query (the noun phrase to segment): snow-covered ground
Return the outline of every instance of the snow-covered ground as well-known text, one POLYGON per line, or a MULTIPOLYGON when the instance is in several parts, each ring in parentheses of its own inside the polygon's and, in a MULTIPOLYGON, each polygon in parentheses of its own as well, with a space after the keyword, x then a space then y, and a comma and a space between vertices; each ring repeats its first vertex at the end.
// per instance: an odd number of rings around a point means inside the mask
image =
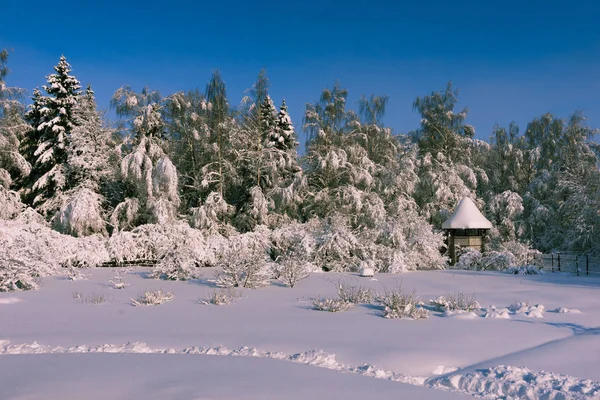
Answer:
POLYGON ((109 283, 116 269, 91 269, 89 279, 73 281, 61 276, 44 278, 40 291, 0 293, 0 399, 69 398, 203 398, 207 399, 254 398, 405 398, 450 399, 476 395, 491 398, 600 398, 600 278, 550 274, 535 276, 520 276, 489 272, 447 271, 418 271, 397 275, 377 274, 374 280, 347 274, 313 274, 293 289, 276 285, 243 292, 235 303, 223 306, 203 305, 198 302, 216 289, 209 281, 213 272, 207 269, 202 279, 185 282, 160 281, 144 278, 150 270, 141 268, 124 275, 124 282, 131 285, 119 291, 109 283), (432 312, 429 320, 390 320, 381 317, 381 310, 376 305, 360 305, 342 313, 312 311, 311 297, 336 297, 336 284, 341 279, 370 287, 379 292, 401 284, 406 291, 415 290, 424 302, 458 291, 475 296, 483 308, 471 314, 432 312), (148 290, 161 288, 174 294, 172 301, 153 307, 133 307, 130 299, 148 290), (523 307, 509 307, 522 301, 530 304, 523 307), (93 300, 104 299, 102 304, 93 304, 93 300))

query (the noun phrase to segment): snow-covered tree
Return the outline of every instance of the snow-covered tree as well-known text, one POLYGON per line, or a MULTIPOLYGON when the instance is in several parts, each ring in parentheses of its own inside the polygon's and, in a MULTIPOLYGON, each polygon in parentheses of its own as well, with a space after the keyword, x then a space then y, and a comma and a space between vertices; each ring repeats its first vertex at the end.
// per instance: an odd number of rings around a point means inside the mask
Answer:
POLYGON ((29 174, 31 166, 19 152, 20 143, 25 133, 30 127, 23 119, 24 107, 20 100, 21 100, 24 94, 24 89, 6 86, 5 79, 9 71, 6 64, 8 59, 8 51, 3 49, 0 53, 0 185, 7 189, 11 187, 15 179, 21 178, 29 174))
POLYGON ((75 110, 75 120, 77 124, 72 131, 67 148, 67 165, 65 169, 69 190, 64 193, 59 211, 53 218, 53 227, 59 231, 77 236, 83 236, 96 233, 106 234, 106 224, 104 220, 105 213, 104 206, 106 202, 104 193, 110 198, 115 195, 108 190, 114 177, 115 169, 111 163, 117 163, 117 156, 113 149, 114 147, 112 135, 113 131, 104 124, 96 108, 96 104, 93 90, 89 85, 85 92, 80 96, 80 100, 75 110))
POLYGON ((31 172, 25 180, 24 199, 47 217, 52 216, 59 206, 61 195, 68 187, 66 167, 68 160, 68 153, 67 149, 73 130, 77 124, 75 117, 75 110, 79 101, 81 85, 75 77, 70 75, 71 67, 67 62, 65 57, 61 56, 59 63, 54 67, 55 73, 47 76, 47 85, 43 86, 46 96, 41 96, 39 92, 34 92, 34 102, 27 116, 32 128, 27 134, 26 145, 29 149, 24 154, 27 160, 32 166, 31 172))
POLYGON ((97 108, 94 92, 89 85, 82 95, 79 103, 75 110, 75 120, 77 124, 71 134, 70 142, 67 149, 68 155, 68 170, 71 186, 77 186, 83 183, 99 186, 105 180, 109 178, 114 171, 110 164, 115 161, 113 131, 107 126, 97 108))
POLYGON ((121 229, 131 225, 135 221, 142 223, 146 222, 165 223, 175 221, 177 214, 177 210, 180 204, 178 189, 178 176, 176 168, 165 151, 167 144, 165 140, 165 127, 161 112, 163 105, 159 95, 145 87, 140 94, 135 93, 128 87, 122 87, 113 95, 112 104, 120 115, 132 117, 133 148, 130 153, 123 157, 121 164, 120 174, 123 181, 130 189, 129 196, 115 208, 111 220, 115 229, 121 229), (120 217, 126 216, 125 221, 120 217))
POLYGON ((458 101, 458 90, 454 90, 450 81, 443 92, 433 92, 429 95, 422 97, 417 97, 413 104, 413 108, 421 114, 421 127, 412 133, 415 140, 419 145, 419 149, 423 154, 427 153, 436 154, 440 153, 446 158, 455 161, 463 159, 462 148, 462 138, 472 138, 475 133, 474 128, 464 122, 468 112, 466 108, 456 113, 454 109, 458 101))

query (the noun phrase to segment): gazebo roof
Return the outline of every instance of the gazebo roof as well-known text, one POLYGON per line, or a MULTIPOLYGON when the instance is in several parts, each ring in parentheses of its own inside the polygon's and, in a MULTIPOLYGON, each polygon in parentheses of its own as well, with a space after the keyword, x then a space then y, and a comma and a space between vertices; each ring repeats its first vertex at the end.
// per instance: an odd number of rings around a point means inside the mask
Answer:
POLYGON ((490 221, 484 217, 477 207, 470 198, 463 198, 455 209, 451 217, 442 224, 442 229, 491 229, 492 225, 490 221))

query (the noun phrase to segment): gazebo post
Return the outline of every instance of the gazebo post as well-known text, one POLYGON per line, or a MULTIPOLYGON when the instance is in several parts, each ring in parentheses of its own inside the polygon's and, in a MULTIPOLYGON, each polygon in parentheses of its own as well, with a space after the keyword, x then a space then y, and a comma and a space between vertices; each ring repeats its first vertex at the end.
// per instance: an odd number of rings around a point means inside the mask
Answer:
POLYGON ((450 257, 450 265, 452 266, 456 264, 456 253, 454 237, 454 231, 455 230, 452 229, 448 230, 448 245, 450 257))

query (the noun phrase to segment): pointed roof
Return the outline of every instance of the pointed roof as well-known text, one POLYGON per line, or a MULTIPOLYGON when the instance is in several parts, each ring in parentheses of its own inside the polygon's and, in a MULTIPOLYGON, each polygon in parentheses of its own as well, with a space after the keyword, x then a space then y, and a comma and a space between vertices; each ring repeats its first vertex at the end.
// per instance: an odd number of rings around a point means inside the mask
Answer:
POLYGON ((477 207, 470 198, 463 198, 455 209, 451 217, 442 224, 442 229, 491 229, 492 225, 490 221, 484 217, 477 207))

